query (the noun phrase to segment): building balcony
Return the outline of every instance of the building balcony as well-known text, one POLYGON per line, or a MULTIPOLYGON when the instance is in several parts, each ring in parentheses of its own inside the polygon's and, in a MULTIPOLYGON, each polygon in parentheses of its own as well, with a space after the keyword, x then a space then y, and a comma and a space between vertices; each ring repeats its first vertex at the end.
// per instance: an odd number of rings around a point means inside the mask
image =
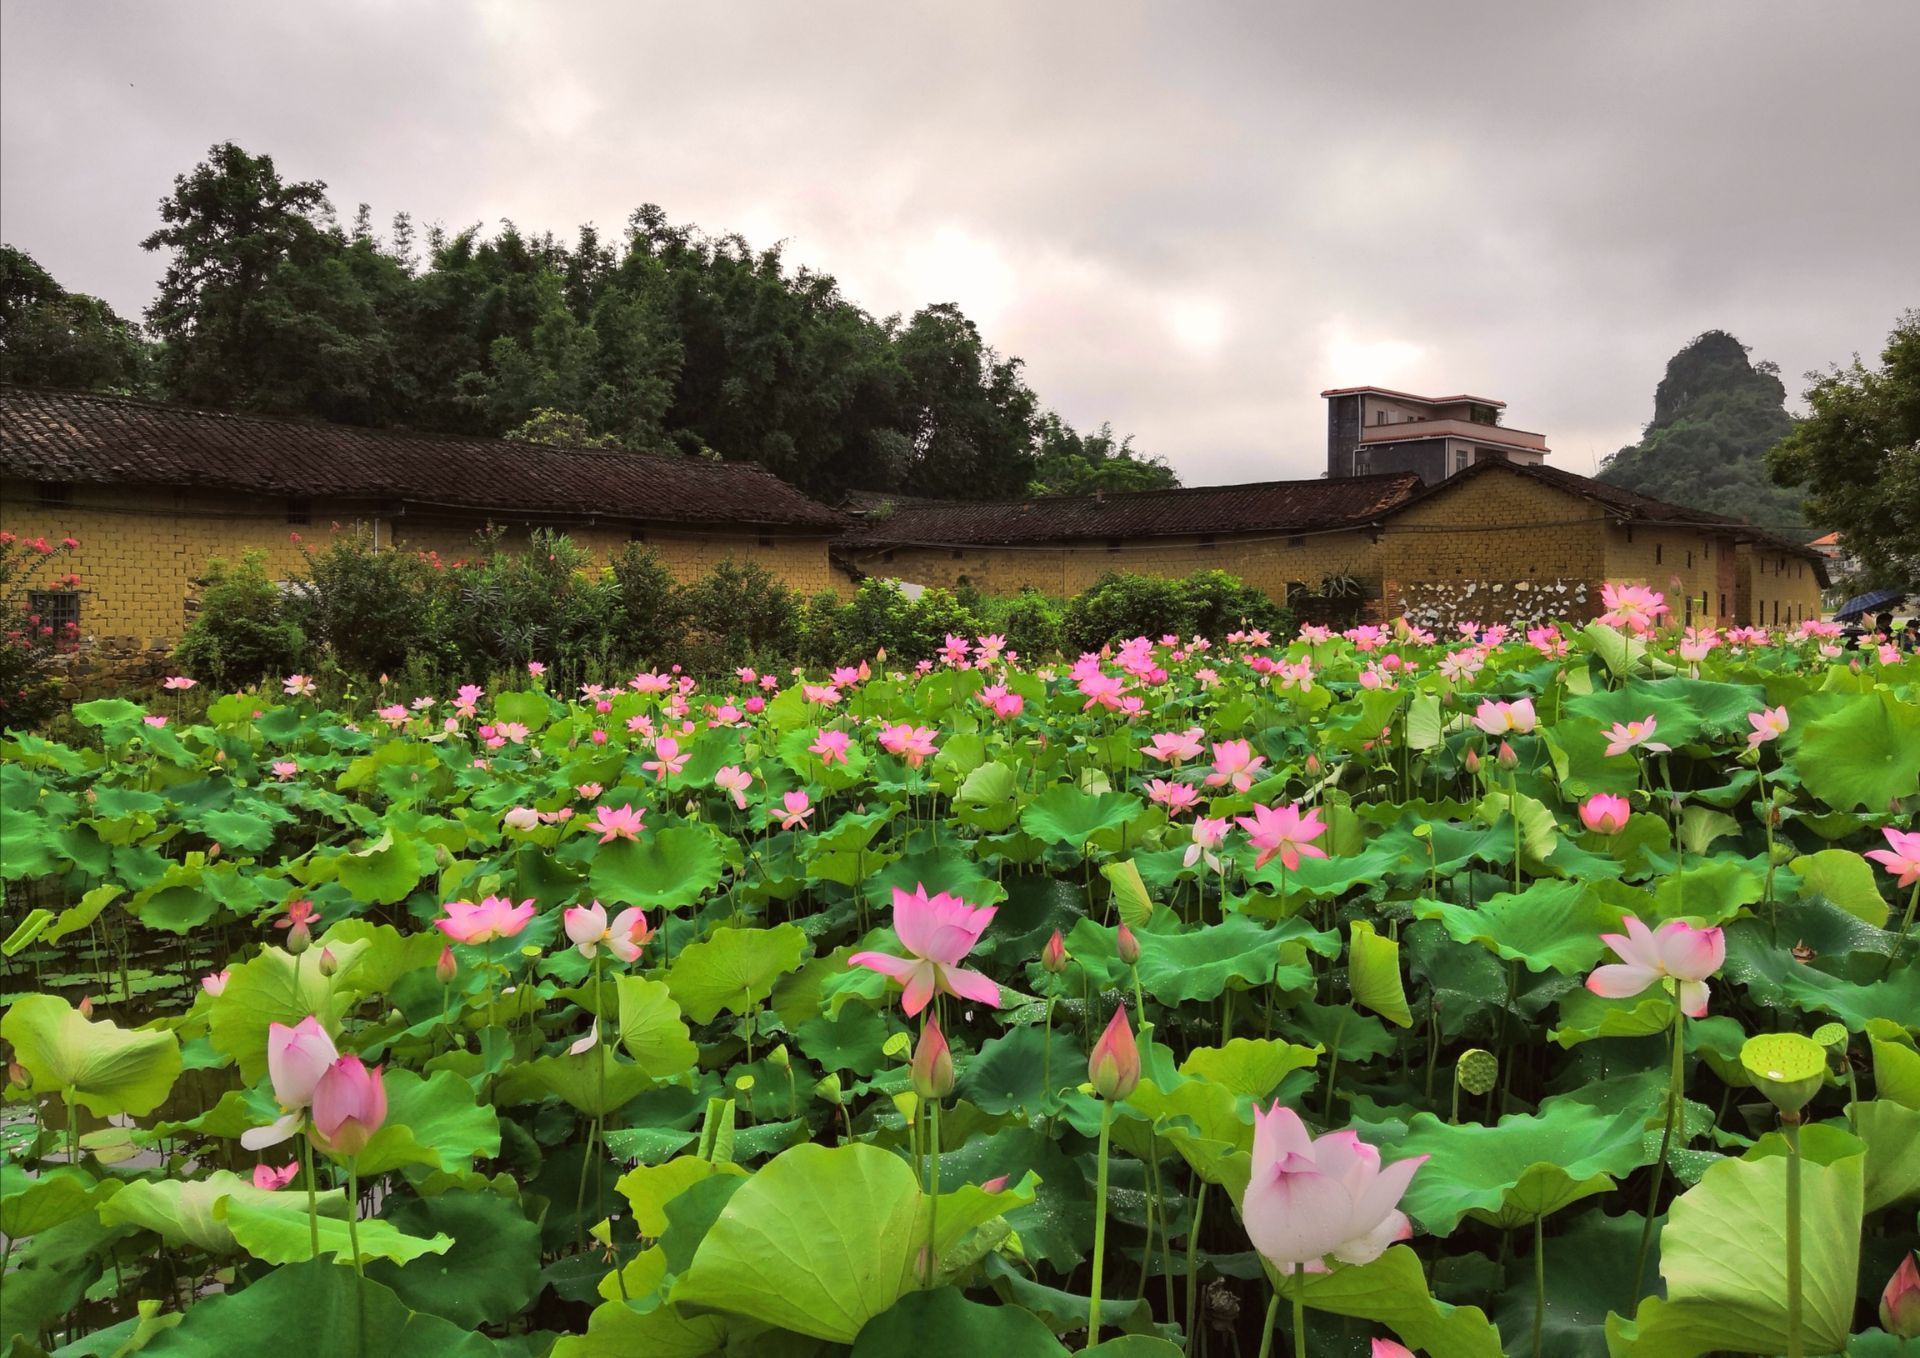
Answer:
POLYGON ((1365 446, 1435 438, 1458 438, 1478 444, 1533 451, 1544 454, 1550 451, 1542 434, 1500 426, 1458 419, 1433 419, 1367 426, 1361 431, 1360 444, 1365 446))

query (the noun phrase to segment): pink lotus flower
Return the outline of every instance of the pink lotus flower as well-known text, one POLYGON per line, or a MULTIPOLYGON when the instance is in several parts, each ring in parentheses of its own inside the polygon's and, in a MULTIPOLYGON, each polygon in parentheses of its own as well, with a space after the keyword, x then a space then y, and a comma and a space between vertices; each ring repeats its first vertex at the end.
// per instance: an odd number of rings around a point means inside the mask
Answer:
POLYGON ((546 674, 547 666, 542 662, 530 660, 527 664, 527 670, 530 676, 538 678, 546 674))
POLYGON ((1191 868, 1203 859, 1210 870, 1218 873, 1223 871, 1222 863, 1215 853, 1222 843, 1229 826, 1227 818, 1198 817, 1192 826, 1190 843, 1183 856, 1183 867, 1191 868))
POLYGON ((1104 1100, 1117 1101, 1126 1099, 1138 1085, 1141 1072, 1139 1049, 1122 1004, 1114 1013, 1102 1035, 1089 1054, 1088 1077, 1095 1090, 1104 1100))
POLYGON ((446 917, 434 921, 435 926, 454 941, 469 945, 486 944, 496 939, 516 937, 534 917, 535 907, 531 898, 516 906, 508 897, 487 896, 478 904, 461 901, 446 902, 446 917))
POLYGON ((1662 594, 1643 586, 1619 585, 1609 582, 1602 585, 1602 601, 1606 610, 1599 619, 1602 624, 1618 627, 1624 626, 1638 635, 1653 630, 1660 618, 1671 612, 1662 594))
POLYGON ((358 1056, 350 1055, 339 1057, 320 1078, 313 1091, 313 1123, 310 1136, 316 1146, 331 1154, 351 1156, 359 1154, 387 1119, 387 1102, 381 1067, 367 1068, 358 1056))
POLYGON ((310 926, 323 918, 312 901, 307 899, 298 899, 288 903, 286 915, 274 922, 274 927, 283 930, 302 930, 310 932, 310 926))
POLYGON ((517 744, 524 744, 530 733, 529 728, 525 724, 516 722, 501 722, 496 724, 495 730, 499 739, 517 744))
POLYGON ((1185 761, 1199 757, 1202 751, 1203 731, 1198 727, 1175 733, 1160 733, 1152 736, 1149 745, 1140 748, 1149 757, 1172 765, 1177 768, 1185 761))
POLYGON ((903 759, 910 768, 918 768, 935 753, 935 732, 929 728, 900 723, 883 727, 878 737, 879 744, 889 752, 903 759))
POLYGON ((1522 698, 1512 702, 1500 701, 1481 701, 1471 722, 1488 735, 1504 735, 1510 733, 1528 733, 1536 729, 1537 719, 1531 698, 1522 698))
POLYGON ((752 776, 738 766, 724 766, 716 771, 714 778, 715 785, 730 795, 737 809, 744 810, 746 806, 746 795, 752 785, 752 776))
POLYGON ((1762 744, 1776 739, 1788 730, 1790 723, 1786 708, 1783 705, 1749 714, 1747 718, 1752 729, 1748 737, 1749 748, 1756 749, 1762 744))
POLYGON ((1596 793, 1580 806, 1579 812, 1582 822, 1589 831, 1610 836, 1619 833, 1626 827, 1632 808, 1626 798, 1609 793, 1596 793))
POLYGON ((1393 1340, 1376 1337, 1371 1340, 1370 1358, 1415 1358, 1414 1354, 1404 1346, 1393 1340))
POLYGON ((1149 799, 1166 807, 1170 816, 1177 816, 1197 803, 1200 793, 1191 785, 1155 778, 1147 782, 1149 799))
POLYGON ((1636 916, 1624 917, 1625 935, 1604 934, 1600 937, 1622 961, 1597 967, 1585 982, 1589 991, 1607 998, 1628 998, 1639 994, 1656 983, 1668 979, 1676 981, 1679 1006, 1688 1017, 1700 1018, 1707 1013, 1709 993, 1707 980, 1725 961, 1725 940, 1721 928, 1698 929, 1677 918, 1662 924, 1657 932, 1648 929, 1636 916))
POLYGON ((1256 1111, 1251 1177, 1240 1208, 1247 1232, 1257 1251, 1284 1273, 1302 1266, 1306 1272, 1325 1272, 1328 1254, 1349 1264, 1366 1264, 1379 1257, 1391 1243, 1411 1236, 1411 1223, 1397 1205, 1426 1156, 1409 1157, 1382 1168, 1378 1150, 1347 1129, 1311 1139, 1298 1115, 1277 1102, 1268 1111, 1256 1111))
POLYGON ((1251 786, 1255 776, 1266 761, 1264 756, 1254 756, 1250 743, 1244 739, 1213 743, 1213 770, 1204 778, 1205 785, 1216 787, 1230 784, 1237 793, 1247 791, 1251 786))
POLYGON ((1642 747, 1651 752, 1665 753, 1672 749, 1669 745, 1651 740, 1657 728, 1657 718, 1651 714, 1641 721, 1617 722, 1606 732, 1609 742, 1604 752, 1606 757, 1614 757, 1636 747, 1642 747))
POLYGON ((281 760, 271 763, 271 771, 276 778, 281 781, 288 781, 298 773, 298 763, 290 760, 281 760))
POLYGON ((1896 887, 1905 888, 1920 880, 1920 832, 1906 832, 1883 826, 1883 834, 1890 845, 1889 849, 1877 849, 1866 852, 1865 856, 1881 864, 1886 871, 1896 875, 1896 887))
POLYGON ((598 782, 585 782, 576 786, 574 791, 581 800, 592 801, 603 795, 604 789, 598 782))
POLYGON ((1318 807, 1309 809, 1303 816, 1297 804, 1276 807, 1254 806, 1252 817, 1238 817, 1237 822, 1248 834, 1258 853, 1255 864, 1256 870, 1277 854, 1288 871, 1298 870, 1302 857, 1327 858, 1326 851, 1311 843, 1326 832, 1327 826, 1320 821, 1318 807))
POLYGON ((162 684, 163 690, 182 691, 191 689, 197 685, 197 681, 190 677, 184 676, 171 676, 164 679, 162 684))
POLYGON ((165 728, 168 724, 168 718, 164 715, 145 715, 142 722, 149 727, 158 728, 165 728))
POLYGON ((950 1048, 935 1017, 929 1016, 913 1052, 910 1068, 912 1087, 920 1098, 928 1100, 944 1099, 954 1088, 954 1066, 950 1048))
POLYGON ((606 910, 597 899, 587 907, 569 907, 563 913, 563 926, 568 937, 584 957, 593 958, 602 946, 623 963, 635 962, 652 935, 641 909, 632 907, 622 911, 609 922, 606 910))
POLYGON ((642 768, 655 774, 657 778, 663 781, 682 772, 690 757, 690 753, 683 753, 677 740, 670 736, 663 735, 654 741, 653 750, 656 758, 642 762, 642 768))
POLYGON ((457 962, 449 946, 443 946, 435 965, 436 979, 443 985, 450 984, 457 974, 457 962))
POLYGON ((203 989, 209 996, 218 997, 223 993, 229 981, 231 973, 230 969, 224 969, 200 977, 200 983, 203 989))
POLYGON ((780 820, 780 829, 791 831, 806 825, 813 811, 809 795, 804 791, 791 791, 784 794, 782 800, 784 812, 780 820))
POLYGON ((1042 966, 1048 973, 1057 975, 1065 972, 1069 960, 1060 931, 1056 927, 1042 949, 1040 961, 1042 966))
POLYGON ((847 732, 836 730, 820 730, 816 739, 808 748, 808 752, 819 757, 824 768, 837 763, 844 765, 848 763, 847 751, 849 746, 850 738, 847 732))
POLYGON ((396 703, 379 708, 375 715, 387 724, 391 730, 397 730, 406 724, 410 716, 409 707, 396 703))
POLYGON ((1024 708, 1024 697, 1018 693, 1006 692, 992 699, 992 709, 996 717, 1004 720, 1019 716, 1024 708))
POLYGON ((929 898, 923 884, 917 884, 914 893, 893 889, 894 927, 897 938, 911 956, 904 958, 877 951, 864 951, 849 957, 849 965, 865 967, 903 983, 903 1011, 910 1017, 919 1014, 937 991, 999 1007, 999 987, 986 975, 959 967, 997 913, 995 907, 974 907, 943 891, 929 898))
POLYGON ((591 832, 599 832, 601 844, 611 843, 616 838, 635 840, 643 830, 644 808, 636 809, 629 803, 617 809, 601 806, 596 808, 594 821, 590 822, 586 828, 591 832))
POLYGON ((1920 1338, 1920 1268, 1916 1267, 1914 1252, 1908 1250, 1903 1255, 1901 1263, 1891 1277, 1880 1298, 1878 1311, 1881 1327, 1891 1335, 1904 1339, 1920 1338))
POLYGON ((529 807, 520 806, 510 809, 503 817, 503 825, 509 829, 528 831, 536 829, 541 823, 541 816, 537 809, 529 807))
POLYGON ((275 1097, 284 1115, 271 1124, 246 1130, 241 1137, 243 1147, 257 1151, 285 1140, 299 1129, 305 1108, 313 1101, 316 1085, 339 1054, 332 1041, 316 1017, 310 1015, 291 1027, 278 1023, 270 1024, 267 1041, 268 1069, 275 1097))
POLYGON ((298 1161, 292 1161, 279 1169, 275 1169, 265 1164, 256 1165, 252 1172, 251 1181, 254 1188, 268 1191, 275 1191, 285 1186, 298 1174, 298 1161))
POLYGON ((1110 710, 1118 710, 1124 687, 1123 680, 1095 669, 1076 677, 1078 690, 1086 699, 1082 711, 1100 707, 1110 710))
POLYGON ((481 686, 468 684, 460 687, 456 695, 455 712, 460 718, 473 719, 477 714, 477 703, 484 694, 484 690, 481 686))
POLYGON ((315 691, 315 682, 309 677, 297 673, 287 677, 283 682, 283 692, 290 697, 312 696, 315 691))

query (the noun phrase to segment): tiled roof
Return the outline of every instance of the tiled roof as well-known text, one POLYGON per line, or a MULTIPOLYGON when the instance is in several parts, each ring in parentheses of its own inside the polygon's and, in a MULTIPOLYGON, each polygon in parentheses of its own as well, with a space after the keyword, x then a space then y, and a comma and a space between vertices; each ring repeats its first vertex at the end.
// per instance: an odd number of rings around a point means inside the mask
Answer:
POLYGON ((623 451, 570 449, 496 440, 344 426, 190 408, 98 394, 0 387, 0 472, 40 481, 203 488, 275 496, 365 498, 425 507, 588 517, 659 523, 734 524, 832 532, 844 517, 755 465, 623 451))
POLYGON ((1410 496, 1420 483, 1412 473, 1325 480, 1288 481, 1092 495, 1050 496, 1013 501, 897 503, 891 513, 862 519, 838 540, 841 547, 988 545, 1259 532, 1293 533, 1350 526, 1374 520, 1410 496))

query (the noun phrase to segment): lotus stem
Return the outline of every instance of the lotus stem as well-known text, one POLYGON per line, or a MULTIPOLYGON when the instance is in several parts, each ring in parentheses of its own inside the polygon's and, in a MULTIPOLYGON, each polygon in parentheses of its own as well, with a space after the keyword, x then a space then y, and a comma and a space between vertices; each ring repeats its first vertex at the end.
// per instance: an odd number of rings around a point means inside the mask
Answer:
POLYGON ((1804 1358, 1805 1348, 1802 1330, 1803 1290, 1801 1242, 1802 1156, 1799 1137, 1800 1114, 1782 1114, 1781 1120, 1788 1149, 1786 1191, 1787 1315, 1788 1339, 1788 1358, 1804 1358))
POLYGON ((1679 1009, 1678 993, 1673 993, 1674 1009, 1670 1079, 1667 1094, 1663 1132, 1659 1153, 1654 1166, 1645 1219, 1636 1258, 1632 1299, 1639 1299, 1652 1239, 1657 1208, 1671 1145, 1682 1102, 1684 1075, 1684 1013, 1679 1009))
POLYGON ((1294 1264, 1292 1297, 1293 1333, 1295 1358, 1307 1358, 1307 1352, 1304 1317, 1304 1264, 1298 1263, 1294 1264))
POLYGON ((930 1289, 935 1286, 937 1275, 935 1247, 937 1231, 937 1214, 939 1190, 941 1146, 939 1128, 940 1101, 937 1097, 929 1105, 930 1120, 929 1131, 930 1148, 929 1159, 929 1197, 928 1232, 926 1244, 926 1286, 930 1289))
POLYGON ((1276 1289, 1271 1291, 1270 1298, 1262 1328, 1259 1358, 1270 1358, 1273 1336, 1280 1300, 1280 1292, 1276 1289))
POLYGON ((1099 1338, 1104 1248, 1108 1203, 1108 1167, 1111 1119, 1111 1102, 1101 1099, 1101 1125, 1099 1130, 1096 1190, 1096 1214, 1092 1262, 1092 1271, 1086 1347, 1092 1347, 1099 1338))
POLYGON ((364 1272, 357 1232, 357 1220, 360 1204, 357 1171, 357 1157, 351 1156, 347 1159, 348 1175, 348 1188, 347 1192, 348 1212, 347 1224, 354 1268, 357 1275, 364 1276, 364 1272))
POLYGON ((1544 1313, 1546 1301, 1543 1230, 1544 1214, 1537 1214, 1534 1219, 1534 1250, 1535 1306, 1532 1330, 1532 1351, 1535 1358, 1542 1358, 1544 1313))
POLYGON ((317 1258, 319 1253, 318 1213, 317 1208, 317 1191, 311 1141, 302 1135, 301 1154, 304 1176, 306 1180, 310 1231, 310 1258, 317 1258))
POLYGON ((1916 907, 1920 907, 1920 882, 1916 882, 1909 898, 1895 945, 1888 958, 1882 979, 1890 976, 1903 950, 1916 915, 1916 907))
POLYGON ((1190 1353, 1197 1331, 1197 1284, 1196 1251, 1210 1185, 1202 1180, 1196 1198, 1195 1212, 1186 1237, 1186 1276, 1185 1317, 1187 1346, 1190 1353))

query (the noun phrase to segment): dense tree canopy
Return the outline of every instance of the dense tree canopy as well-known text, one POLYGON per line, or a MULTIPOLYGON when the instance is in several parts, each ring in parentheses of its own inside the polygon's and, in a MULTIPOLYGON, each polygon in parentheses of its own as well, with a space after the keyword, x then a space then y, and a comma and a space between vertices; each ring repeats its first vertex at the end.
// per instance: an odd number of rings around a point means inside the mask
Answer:
POLYGON ((1623 448, 1605 461, 1598 478, 1627 489, 1707 511, 1736 516, 1792 536, 1811 536, 1802 495, 1770 481, 1765 462, 1766 451, 1792 430, 1795 421, 1785 408, 1785 390, 1773 363, 1751 364, 1746 347, 1730 334, 1715 329, 1696 337, 1672 358, 1656 391, 1654 416, 1637 444, 1623 448))
POLYGON ((1768 454, 1768 466, 1781 484, 1806 487, 1809 513, 1840 530, 1845 550, 1862 565, 1862 585, 1920 588, 1920 310, 1910 310, 1901 317, 1890 335, 1878 369, 1867 368, 1856 356, 1850 367, 1810 375, 1805 397, 1811 413, 1768 454))
MULTIPOLYGON (((824 499, 857 487, 964 499, 1023 494, 1033 482, 1058 491, 1173 483, 1165 463, 1144 458, 1106 428, 1085 438, 1041 407, 1014 358, 996 353, 956 305, 931 304, 908 318, 871 316, 844 296, 832 276, 788 264, 779 246, 756 250, 738 235, 709 236, 647 204, 633 213, 617 242, 583 226, 572 244, 504 222, 497 230, 419 231, 404 213, 381 240, 363 204, 348 228, 337 222, 323 183, 285 181, 270 157, 218 144, 159 205, 163 225, 142 243, 168 259, 148 320, 153 340, 149 394, 199 404, 334 420, 756 461, 824 499)), ((7 253, 0 355, 8 380, 136 389, 147 345, 100 302, 66 293, 23 254, 7 253)))
POLYGON ((29 256, 10 246, 0 245, 0 382, 113 391, 132 391, 142 387, 148 350, 136 327, 120 317, 101 299, 67 291, 29 256))

